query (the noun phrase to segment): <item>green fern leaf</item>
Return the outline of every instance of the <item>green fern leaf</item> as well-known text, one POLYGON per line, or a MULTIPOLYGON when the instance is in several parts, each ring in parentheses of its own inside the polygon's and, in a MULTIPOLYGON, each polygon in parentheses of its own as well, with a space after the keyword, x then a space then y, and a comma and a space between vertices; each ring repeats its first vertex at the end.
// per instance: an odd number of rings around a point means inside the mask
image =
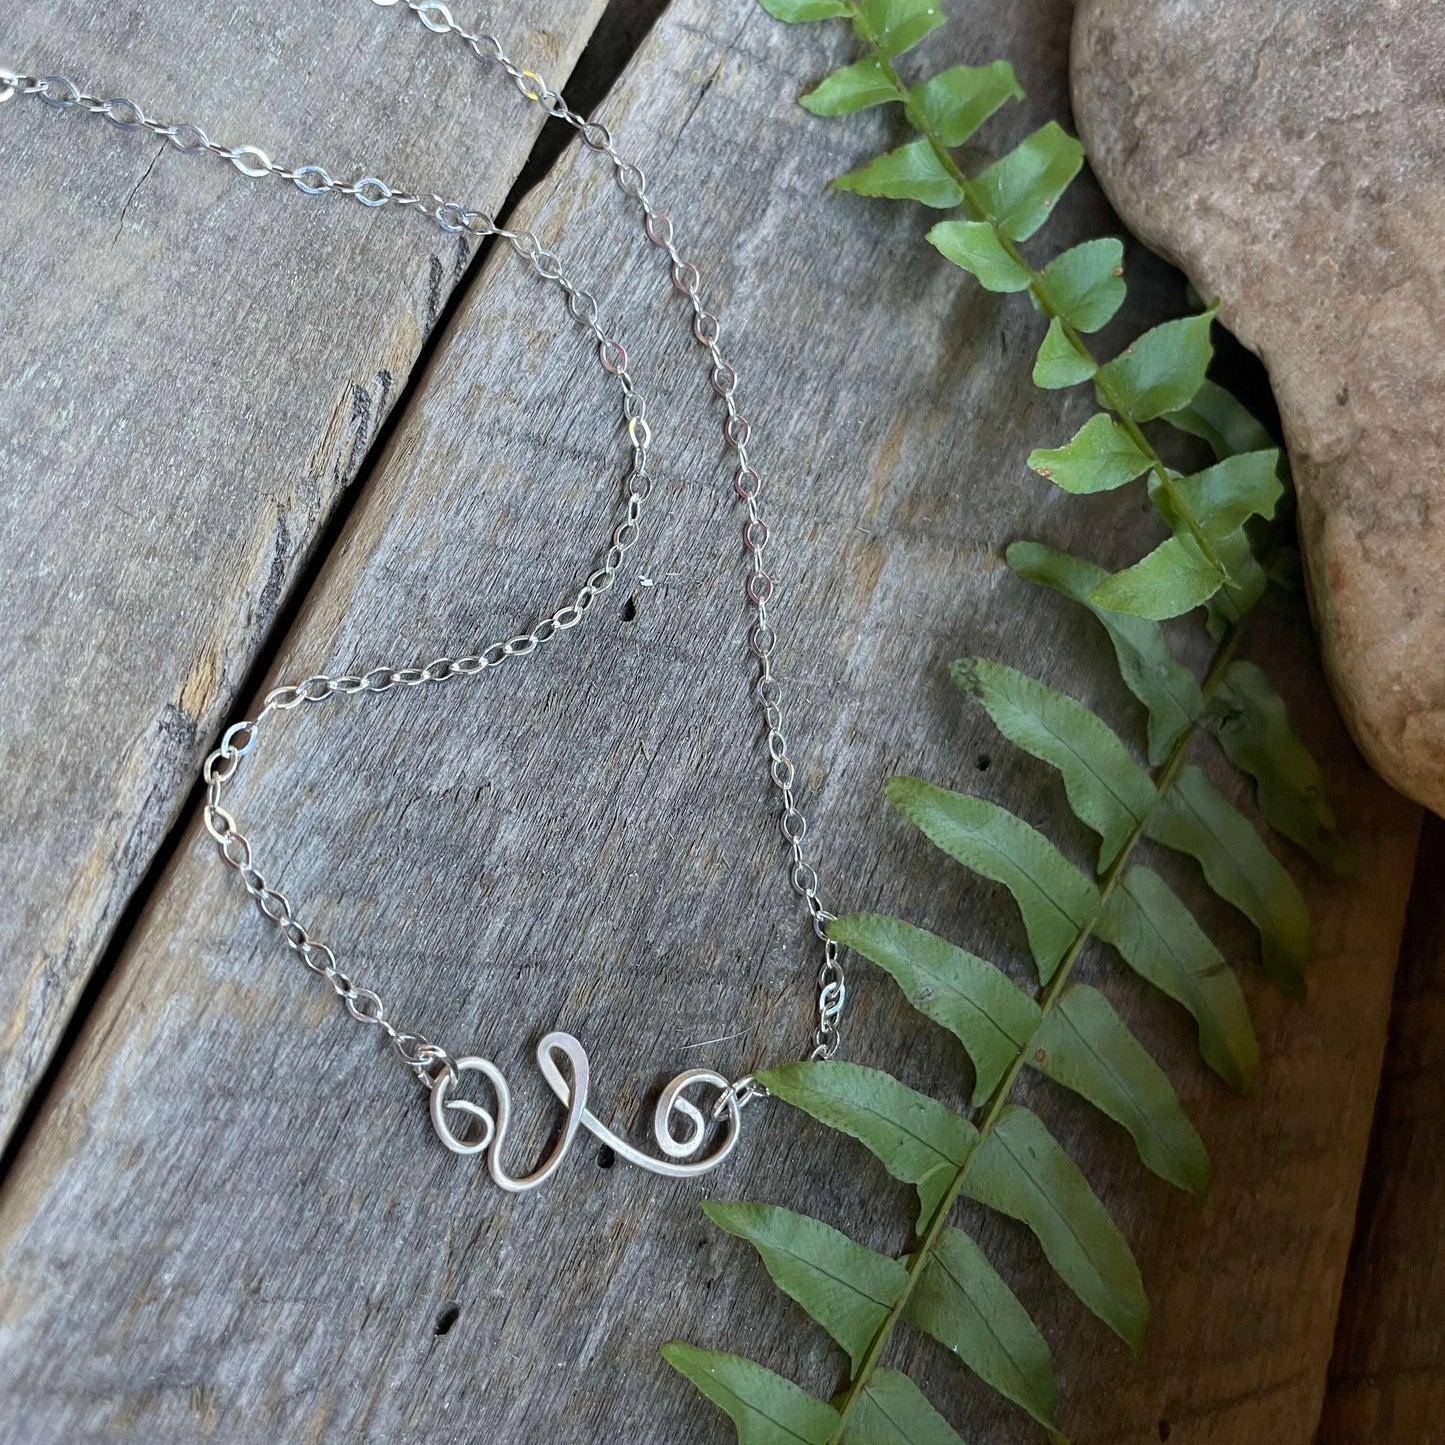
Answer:
MULTIPOLYGON (((1259 1049, 1239 982, 1191 912, 1159 876, 1123 857, 1141 834, 1197 858, 1209 885, 1256 924, 1270 976, 1297 985, 1309 947, 1309 921, 1296 886, 1247 820, 1183 759, 1183 744, 1201 724, 1214 729, 1231 761, 1254 777, 1262 815, 1323 858, 1340 847, 1316 769, 1267 680, 1224 666, 1269 578, 1254 549, 1280 502, 1282 464, 1262 426, 1228 393, 1207 380, 1214 310, 1155 327, 1102 367, 1085 340, 1115 317, 1126 296, 1119 239, 1085 241, 1037 271, 1016 247, 1037 231, 1082 165, 1082 147, 1057 126, 1048 124, 969 182, 948 153, 1020 90, 1009 66, 957 67, 907 90, 889 62, 943 22, 936 0, 763 0, 770 12, 798 20, 846 13, 874 53, 832 75, 803 99, 815 114, 844 114, 897 99, 919 138, 834 180, 833 188, 962 210, 929 232, 929 242, 991 292, 1026 292, 1048 322, 1032 371, 1036 385, 1054 389, 1093 380, 1101 409, 1065 446, 1034 451, 1028 464, 1074 494, 1113 490, 1146 474, 1150 498, 1175 535, 1113 577, 1092 563, 1028 543, 1009 548, 1010 566, 1085 605, 1108 631, 1125 684, 1148 712, 1148 753, 1158 784, 1092 711, 1018 672, 974 659, 954 664, 955 679, 981 699, 1005 737, 1060 772, 1071 807, 1101 838, 1098 885, 1034 828, 997 805, 903 777, 887 783, 889 800, 949 856, 1010 890, 1046 991, 1040 1008, 989 963, 900 920, 865 913, 831 921, 829 937, 870 957, 894 977, 910 1003, 959 1037, 974 1066, 974 1103, 987 1109, 978 1125, 882 1072, 824 1060, 759 1073, 775 1094, 865 1144, 895 1177, 916 1186, 921 1206, 917 1255, 889 1261, 816 1220, 760 1205, 707 1206, 721 1225, 756 1245, 774 1279, 849 1351, 855 1376, 833 1404, 829 1445, 961 1445, 958 1436, 907 1376, 877 1366, 901 1317, 938 1339, 1052 1431, 1056 1392, 1048 1344, 969 1236, 944 1226, 941 1208, 959 1192, 1027 1224, 1062 1280, 1137 1352, 1149 1312, 1131 1249, 1078 1168, 1036 1115, 1007 1100, 1022 1062, 1093 1103, 1129 1131, 1146 1166, 1196 1195, 1208 1188, 1209 1158, 1168 1079, 1101 993, 1066 977, 1091 933, 1112 945, 1129 966, 1191 1012, 1205 1061, 1237 1088, 1250 1087, 1259 1049), (1227 641, 1201 684, 1176 658, 1159 624, 1202 605, 1210 635, 1227 641), (1212 446, 1217 464, 1186 476, 1170 469, 1140 425, 1161 418, 1212 446)), ((821 1403, 748 1362, 718 1356, 768 1400, 821 1403)), ((807 1438, 772 1409, 750 1414, 707 1376, 769 1445, 807 1438)))
POLYGON ((1249 918, 1260 932, 1265 973, 1290 992, 1301 991, 1311 944, 1311 927, 1305 902, 1293 880, 1242 814, 1228 803, 1198 767, 1184 766, 1174 786, 1162 796, 1146 823, 1146 833, 1157 841, 1197 859, 1212 890, 1249 918))
POLYGON ((1272 516, 1283 489, 1277 473, 1278 451, 1271 449, 1234 455, 1196 475, 1185 478, 1171 472, 1167 486, 1156 474, 1149 479, 1150 496, 1188 550, 1194 546, 1195 528, 1207 539, 1230 578, 1231 587, 1211 593, 1209 625, 1216 640, 1228 626, 1253 607, 1263 593, 1268 578, 1253 553, 1245 525, 1251 518, 1272 516))
POLYGON ((905 1308, 905 1319, 956 1353, 980 1379, 1025 1410, 1048 1429, 1056 1429, 1056 1384, 1050 1347, 1026 1311, 974 1241, 958 1229, 945 1228, 929 1257, 905 1308))
POLYGON ((1038 831, 1005 810, 985 800, 944 790, 916 778, 890 778, 884 790, 891 803, 945 852, 970 869, 1009 888, 1019 909, 1041 981, 1047 983, 1078 934, 1092 923, 1101 906, 1097 887, 1038 831))
POLYGON ((1261 669, 1246 661, 1231 662, 1210 703, 1209 725, 1231 761, 1255 780, 1259 811, 1271 826, 1303 848, 1319 865, 1338 875, 1351 871, 1355 863, 1352 852, 1336 831, 1336 820, 1325 795, 1323 778, 1317 763, 1291 727, 1285 703, 1261 669))
POLYGON ((1185 407, 1199 390, 1212 354, 1210 332, 1215 312, 1211 310, 1162 324, 1142 334, 1125 352, 1099 369, 1098 382, 1101 404, 1140 423, 1185 407))
MULTIPOLYGON (((1266 517, 1272 516, 1284 489, 1278 475, 1278 449, 1269 449, 1233 455, 1194 475, 1172 478, 1174 494, 1201 524, 1212 539, 1223 539, 1236 532, 1253 516, 1266 517)), ((1168 520, 1172 499, 1160 495, 1155 500, 1168 520)))
POLYGON ((1080 350, 1069 337, 1058 317, 1050 321, 1036 357, 1031 379, 1042 389, 1061 389, 1078 384, 1093 377, 1097 369, 1093 358, 1080 350))
POLYGON ((786 23, 803 23, 844 16, 850 12, 845 0, 759 0, 760 5, 773 18, 786 23))
POLYGON ((800 96, 799 102, 807 111, 820 116, 836 116, 855 112, 890 101, 901 100, 903 96, 879 57, 875 55, 836 70, 812 90, 800 96))
POLYGON ((1092 417, 1063 448, 1037 449, 1028 456, 1027 466, 1071 494, 1089 494, 1118 488, 1149 470, 1152 460, 1134 441, 1126 430, 1105 412, 1092 417))
POLYGON ((1006 236, 1015 241, 1027 240, 1044 222, 1062 193, 1077 174, 1083 163, 1083 146, 1052 121, 1025 138, 1019 145, 980 174, 972 187, 985 219, 993 221, 1006 236))
POLYGON ((871 914, 855 914, 834 919, 828 926, 829 937, 862 955, 892 975, 913 1007, 955 1035, 963 1045, 975 1070, 974 1106, 982 1106, 1037 1027, 1041 1017, 1037 1004, 993 965, 931 933, 894 918, 871 914))
POLYGON ((978 1130, 967 1120, 930 1097, 909 1088, 885 1072, 845 1062, 824 1060, 796 1063, 758 1072, 757 1077, 771 1092, 826 1125, 851 1136, 870 1150, 893 1177, 916 1186, 921 1204, 920 1220, 934 1213, 955 1176, 978 1143, 978 1130))
POLYGON ((947 69, 909 92, 907 114, 915 129, 930 132, 947 146, 957 146, 967 141, 977 128, 1009 100, 1021 100, 1024 94, 1008 61, 999 60, 980 67, 961 65, 947 69))
POLYGON ((934 29, 946 22, 946 17, 934 0, 863 0, 854 8, 854 26, 861 40, 874 46, 883 55, 890 58, 895 57, 915 45, 934 29))
POLYGON ((819 1220, 779 1207, 753 1203, 704 1201, 701 1208, 721 1229, 755 1246, 774 1282, 795 1301, 846 1351, 856 1371, 869 1343, 908 1284, 904 1265, 861 1245, 819 1220))
POLYGON ((1045 301, 1054 314, 1078 331, 1086 333, 1098 330, 1112 318, 1125 298, 1126 286, 1122 276, 1123 244, 1116 238, 1101 238, 1080 244, 1062 253, 1045 267, 1039 278, 1039 288, 1045 301))
POLYGON ((878 1368, 860 1396, 842 1436, 842 1445, 963 1445, 961 1438, 931 1404, 909 1377, 894 1369, 878 1368))
POLYGON ((1165 1180, 1201 1199, 1208 1190, 1211 1169, 1205 1147, 1163 1071, 1128 1029, 1103 994, 1088 986, 1071 983, 1063 989, 1032 1042, 1028 1061, 1039 1072, 1088 1100, 1130 1133, 1146 1166, 1165 1180))
POLYGON ((1252 544, 1246 530, 1242 529, 1214 542, 1214 548, 1233 584, 1228 588, 1222 588, 1210 599, 1207 609, 1207 625, 1211 638, 1218 643, 1228 628, 1240 622, 1260 600, 1268 584, 1268 575, 1254 554, 1252 544))
POLYGON ((1032 542, 1015 542, 1006 551, 1006 561, 1017 574, 1031 581, 1046 585, 1088 608, 1109 633, 1125 685, 1148 711, 1148 760, 1158 767, 1187 728, 1206 711, 1197 679, 1177 660, 1160 627, 1153 621, 1101 608, 1093 599, 1094 589, 1110 575, 1095 563, 1032 542))
POLYGON ((1002 293, 1026 290, 1032 281, 1032 273, 1008 253, 994 227, 985 222, 951 220, 938 223, 928 231, 927 238, 947 259, 972 274, 987 290, 1002 293))
POLYGON ((703 1349, 675 1340, 661 1347, 665 1360, 729 1416, 737 1430, 738 1445, 828 1445, 840 1423, 837 1412, 790 1381, 744 1357, 703 1349))
POLYGON ((1105 609, 1158 621, 1178 616, 1208 601, 1220 588, 1224 579, 1218 568, 1204 555, 1195 539, 1187 534, 1171 536, 1137 563, 1105 578, 1089 593, 1091 601, 1105 609))
POLYGON ((965 1191, 978 1202, 1021 1221, 1034 1233, 1051 1265, 1082 1302, 1139 1353, 1149 1309, 1137 1265, 1126 1241, 1077 1167, 1039 1119, 1023 1107, 1007 1105, 975 1156, 965 1182, 965 1191))
POLYGON ((1258 1071, 1259 1048, 1242 990, 1236 976, 1177 895, 1152 870, 1138 865, 1128 868, 1109 897, 1095 928, 1099 936, 1112 944, 1135 972, 1180 1004, 1196 1019, 1201 1056, 1229 1085, 1242 1092, 1251 1089, 1258 1071))
POLYGON ((1226 388, 1206 379, 1186 406, 1166 414, 1165 419, 1180 430, 1205 439, 1220 460, 1233 455, 1270 448, 1273 444, 1267 429, 1226 388))
POLYGON ((1118 736, 1084 705, 1011 668, 982 659, 963 659, 953 662, 949 672, 955 682, 978 699, 1002 734, 1024 751, 1059 770, 1072 811, 1101 838, 1099 870, 1106 869, 1153 804, 1157 795, 1148 774, 1135 762, 1118 736))
POLYGON ((946 168, 927 140, 916 140, 887 153, 831 181, 829 188, 894 199, 911 199, 937 209, 950 209, 961 201, 964 192, 955 178, 946 168))

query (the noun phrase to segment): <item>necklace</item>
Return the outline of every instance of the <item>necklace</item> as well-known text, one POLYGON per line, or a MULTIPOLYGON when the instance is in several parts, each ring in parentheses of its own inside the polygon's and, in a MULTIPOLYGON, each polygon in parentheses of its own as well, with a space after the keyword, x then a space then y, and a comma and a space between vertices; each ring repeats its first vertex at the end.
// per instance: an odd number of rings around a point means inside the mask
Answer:
MULTIPOLYGON (((458 202, 401 189, 373 176, 341 182, 319 165, 282 166, 255 145, 223 146, 192 122, 166 123, 149 117, 131 99, 91 97, 66 77, 22 75, 0 68, 0 103, 31 95, 53 109, 96 114, 122 130, 150 132, 184 154, 216 156, 249 180, 286 180, 310 197, 337 193, 371 209, 414 209, 448 233, 502 240, 540 279, 560 289, 570 318, 595 341, 599 363, 618 386, 631 455, 620 514, 599 565, 571 589, 570 600, 529 628, 465 656, 441 657, 423 666, 380 666, 359 674, 314 675, 269 691, 255 717, 232 723, 203 765, 203 821, 223 859, 299 961, 330 984, 349 1017, 384 1034, 399 1059, 427 1090, 430 1120, 442 1144, 458 1155, 484 1155, 493 1182, 509 1193, 532 1191, 555 1174, 580 1130, 585 1129, 627 1161, 653 1173, 684 1178, 714 1169, 737 1143, 743 1108, 768 1092, 751 1074, 735 1080, 699 1067, 679 1073, 660 1093, 651 1125, 661 1157, 643 1152, 616 1135, 588 1109, 591 1063, 580 1041, 559 1029, 545 1034, 535 1052, 542 1075, 566 1112, 561 1132, 538 1167, 520 1177, 509 1174, 501 1159, 512 1113, 508 1080, 489 1058, 453 1054, 420 1032, 394 1025, 378 993, 347 976, 332 948, 307 928, 284 893, 268 883, 223 796, 271 718, 335 698, 425 686, 477 675, 522 657, 579 624, 593 603, 611 588, 634 542, 653 483, 647 469, 651 434, 624 347, 602 327, 595 297, 571 280, 560 257, 527 231, 512 231, 458 202), (464 1073, 482 1074, 494 1097, 493 1109, 451 1095, 464 1073), (696 1087, 715 1095, 706 1114, 687 1094, 696 1087)), ((671 219, 648 196, 644 172, 620 154, 607 127, 576 114, 536 71, 516 66, 495 37, 460 27, 442 0, 373 0, 382 7, 404 4, 429 32, 461 41, 478 61, 504 70, 524 99, 577 130, 584 145, 610 162, 616 184, 640 213, 645 236, 669 267, 671 284, 688 305, 691 334, 706 354, 709 382, 724 410, 722 436, 734 459, 733 488, 745 512, 742 531, 748 609, 747 646, 757 664, 753 692, 761 712, 768 778, 781 799, 779 818, 792 889, 802 900, 823 952, 809 1058, 830 1059, 837 1052, 846 985, 815 870, 805 856, 806 821, 797 804, 773 656, 777 642, 768 609, 776 584, 763 563, 769 532, 760 509, 761 477, 747 455, 752 430, 736 399, 738 374, 719 349, 720 322, 702 301, 700 271, 677 248, 671 219)))

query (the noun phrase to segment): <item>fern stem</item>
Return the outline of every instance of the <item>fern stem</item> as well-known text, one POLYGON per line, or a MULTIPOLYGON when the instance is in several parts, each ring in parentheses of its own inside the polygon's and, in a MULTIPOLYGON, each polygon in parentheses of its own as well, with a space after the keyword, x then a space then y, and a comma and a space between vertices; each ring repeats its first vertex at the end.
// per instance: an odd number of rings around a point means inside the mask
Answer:
MULTIPOLYGON (((1027 1045, 1016 1053, 992 1095, 976 1116, 978 1141, 963 1162, 936 1209, 929 1218, 907 1263, 905 1287, 880 1325, 842 1396, 833 1401, 840 1420, 828 1445, 840 1445, 849 1415, 863 1394, 943 1230, 955 1203, 964 1189, 970 1166, 1008 1103, 1028 1053, 1027 1045)), ((1038 995, 1041 1015, 1048 1016, 1067 983, 1075 963, 1094 934, 1094 925, 1124 872, 1134 850, 1143 837, 1149 817, 1176 780, 1189 749, 1207 714, 1207 706, 1236 655, 1248 610, 1223 633, 1200 687, 1206 707, 1179 736, 1164 762, 1150 774, 1157 797, 1134 826, 1114 860, 1098 881, 1100 906, 1093 919, 1076 932, 1047 986, 1038 995)))
MULTIPOLYGON (((1100 378, 1101 366, 1081 334, 1062 316, 1047 296, 1040 271, 1032 265, 989 213, 972 181, 958 164, 950 148, 922 117, 909 113, 909 124, 927 141, 939 161, 963 192, 965 203, 976 218, 989 225, 1005 253, 1030 276, 1029 292, 1042 313, 1059 324, 1070 345, 1093 368, 1093 379, 1101 402, 1115 417, 1134 445, 1149 459, 1149 469, 1169 499, 1174 514, 1182 519, 1201 552, 1229 587, 1237 587, 1217 549, 1180 494, 1169 469, 1138 423, 1128 416, 1120 398, 1108 382, 1100 378)), ((889 58, 881 49, 858 5, 849 2, 853 21, 901 102, 907 107, 908 91, 889 58)))

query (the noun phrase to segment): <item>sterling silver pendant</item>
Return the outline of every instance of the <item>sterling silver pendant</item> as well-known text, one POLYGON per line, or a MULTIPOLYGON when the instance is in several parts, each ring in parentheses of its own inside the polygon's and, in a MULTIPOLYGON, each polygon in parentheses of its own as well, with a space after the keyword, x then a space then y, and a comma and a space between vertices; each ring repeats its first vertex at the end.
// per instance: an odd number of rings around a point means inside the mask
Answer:
POLYGON ((442 1071, 432 1084, 429 1107, 432 1124, 443 1145, 458 1155, 486 1154, 489 1172, 497 1186, 510 1193, 524 1193, 542 1186, 559 1168, 580 1128, 584 1128, 628 1163, 653 1173, 671 1177, 690 1177, 711 1171, 731 1153, 738 1139, 741 1116, 737 1094, 725 1077, 706 1069, 690 1069, 673 1078, 660 1094, 653 1118, 653 1134, 664 1159, 641 1152, 609 1130, 586 1107, 590 1078, 590 1062, 582 1044, 568 1033, 553 1030, 538 1043, 537 1058, 544 1079, 567 1111, 561 1135, 545 1159, 530 1173, 518 1178, 508 1174, 500 1158, 511 1119, 511 1093, 504 1075, 490 1060, 473 1055, 454 1060, 456 1071, 481 1073, 491 1086, 496 1102, 495 1114, 470 1101, 448 1098, 454 1081, 450 1073, 442 1071), (701 1153, 708 1127, 707 1118, 683 1092, 695 1084, 719 1090, 716 1108, 726 1112, 725 1134, 710 1153, 701 1153), (480 1132, 475 1138, 459 1138, 447 1117, 454 1112, 480 1121, 480 1132), (686 1121, 686 1133, 680 1138, 671 1132, 674 1112, 686 1121), (570 1084, 556 1061, 555 1055, 562 1054, 572 1066, 570 1084))

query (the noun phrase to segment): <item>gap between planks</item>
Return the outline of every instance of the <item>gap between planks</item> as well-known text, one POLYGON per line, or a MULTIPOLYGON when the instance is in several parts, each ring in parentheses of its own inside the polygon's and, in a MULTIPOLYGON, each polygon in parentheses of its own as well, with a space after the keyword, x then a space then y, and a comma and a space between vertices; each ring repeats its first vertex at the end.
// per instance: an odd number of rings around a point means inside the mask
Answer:
MULTIPOLYGON (((475 248, 463 273, 443 299, 400 393, 366 446, 353 481, 341 493, 256 648, 232 698, 232 710, 258 694, 369 487, 376 466, 406 414, 426 388, 435 352, 444 344, 488 260, 497 238, 491 236, 475 248)), ((59 1033, 47 1063, 34 1082, 8 1134, 0 1142, 0 1190, 48 1108, 54 1090, 136 926, 182 842, 202 800, 203 789, 198 771, 171 823, 131 891, 59 1033)), ((564 87, 570 105, 586 116, 607 95, 669 0, 609 0, 564 87)), ((495 217, 499 225, 507 224, 524 198, 545 179, 576 135, 572 128, 551 117, 539 131, 495 217)))

